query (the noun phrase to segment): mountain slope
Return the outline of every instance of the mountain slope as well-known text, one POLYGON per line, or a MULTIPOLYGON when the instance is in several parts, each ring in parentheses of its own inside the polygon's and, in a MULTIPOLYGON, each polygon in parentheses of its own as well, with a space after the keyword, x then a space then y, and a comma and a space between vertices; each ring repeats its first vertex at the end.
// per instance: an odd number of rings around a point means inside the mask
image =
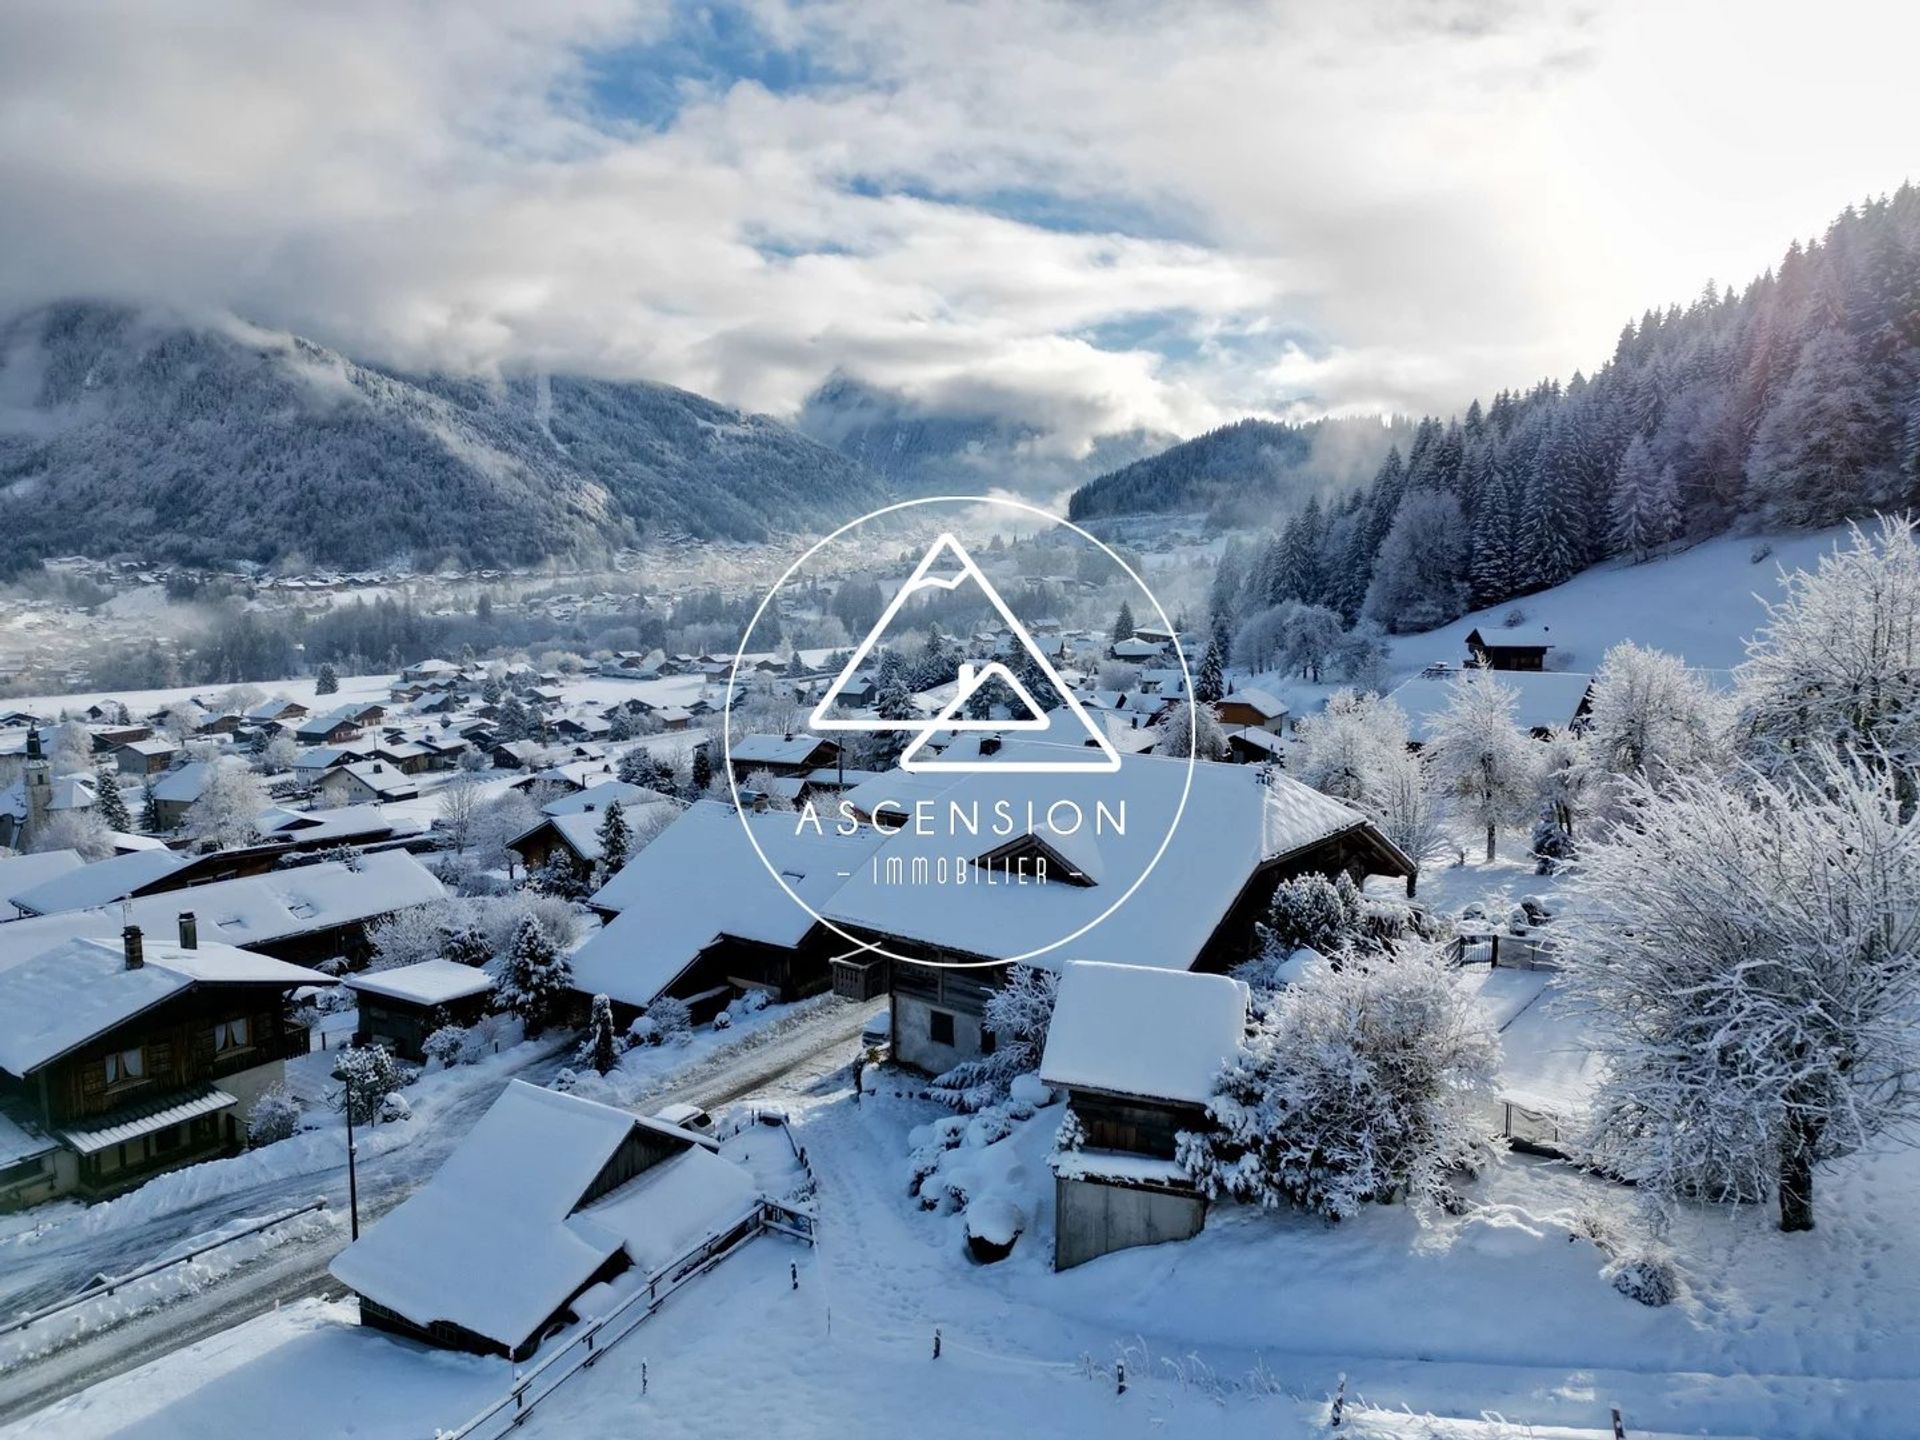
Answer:
POLYGON ((1396 441, 1405 441, 1403 427, 1370 418, 1318 421, 1300 425, 1249 419, 1224 426, 1092 480, 1073 494, 1068 515, 1078 521, 1139 514, 1204 512, 1222 524, 1261 524, 1317 495, 1325 500, 1370 478, 1396 441))
POLYGON ((133 554, 192 562, 304 560, 340 566, 526 563, 601 555, 651 535, 678 533, 743 540, 848 517, 885 501, 874 474, 788 428, 667 386, 527 375, 499 381, 399 373, 357 362, 295 337, 235 325, 187 324, 101 304, 67 303, 32 312, 0 327, 0 514, 13 545, 30 553, 133 554))

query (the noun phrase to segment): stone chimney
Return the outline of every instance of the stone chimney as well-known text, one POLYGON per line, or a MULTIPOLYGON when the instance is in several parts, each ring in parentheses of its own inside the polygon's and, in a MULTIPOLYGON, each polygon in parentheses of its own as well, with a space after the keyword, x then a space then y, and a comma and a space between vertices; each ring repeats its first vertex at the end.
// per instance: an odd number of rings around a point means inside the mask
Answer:
POLYGON ((197 949, 197 919, 194 911, 180 912, 178 917, 179 931, 179 943, 181 948, 190 950, 197 949))
POLYGON ((125 968, 129 970, 138 970, 144 967, 144 957, 142 932, 138 926, 129 924, 123 930, 125 957, 125 968))

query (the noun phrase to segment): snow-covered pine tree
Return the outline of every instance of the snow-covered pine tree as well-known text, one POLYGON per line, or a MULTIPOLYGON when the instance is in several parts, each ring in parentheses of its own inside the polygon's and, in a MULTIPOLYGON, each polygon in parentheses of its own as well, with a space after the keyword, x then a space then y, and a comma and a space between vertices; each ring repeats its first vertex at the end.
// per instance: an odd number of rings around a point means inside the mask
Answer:
POLYGON ((713 768, 708 746, 702 743, 693 749, 690 761, 688 797, 696 800, 707 792, 713 781, 713 768))
POLYGON ((495 725, 495 738, 504 743, 511 743, 529 738, 531 723, 531 717, 525 704, 517 694, 508 694, 499 705, 495 725))
POLYGON ((592 999, 586 1035, 576 1053, 576 1064, 590 1067, 598 1074, 604 1076, 614 1068, 618 1060, 618 1046, 610 999, 606 994, 596 994, 592 999))
POLYGON ((622 806, 617 800, 609 803, 602 821, 596 833, 601 847, 601 866, 605 875, 610 876, 616 873, 623 867, 630 855, 632 846, 632 832, 626 821, 622 806))
POLYGON ((1517 592, 1519 571, 1517 537, 1519 484, 1512 465, 1503 458, 1494 459, 1471 530, 1470 588, 1472 605, 1481 606, 1495 603, 1517 592))
POLYGON ((1211 638, 1202 657, 1194 682, 1194 698, 1201 703, 1211 704, 1223 698, 1225 691, 1224 675, 1225 665, 1225 654, 1218 637, 1211 638))
POLYGON ((1435 720, 1429 744, 1442 785, 1452 797, 1458 815, 1485 830, 1487 861, 1495 859, 1499 827, 1525 819, 1532 812, 1540 757, 1534 743, 1516 724, 1518 695, 1487 669, 1471 669, 1461 672, 1451 684, 1448 706, 1435 720))
POLYGON ((142 783, 142 799, 141 828, 147 834, 158 835, 164 827, 159 807, 154 782, 149 778, 142 783))
POLYGON ((96 812, 108 831, 123 833, 131 831, 132 823, 120 786, 118 771, 113 766, 101 766, 96 773, 96 812))
POLYGON ((1837 325, 1820 331, 1803 349, 1790 378, 1756 431, 1747 464, 1748 504, 1766 521, 1794 525, 1818 526, 1831 524, 1858 510, 1879 487, 1873 472, 1892 458, 1884 441, 1875 384, 1850 333, 1837 325))
POLYGON ((338 677, 331 662, 324 662, 319 666, 316 676, 315 691, 316 695, 328 695, 337 693, 339 686, 338 677))
POLYGON ((1593 1020, 1608 1069, 1593 1107, 1590 1143, 1596 1161, 1662 1198, 1752 1200, 1777 1194, 1782 1230, 1812 1228, 1814 1168, 1920 1121, 1920 1035, 1911 1022, 1920 991, 1920 824, 1890 770, 1816 746, 1795 775, 1758 779, 1744 794, 1711 778, 1682 777, 1662 793, 1635 781, 1631 820, 1586 850, 1559 936, 1560 981, 1593 1020))
POLYGON ((1679 524, 1675 477, 1671 467, 1659 467, 1645 438, 1636 435, 1626 449, 1614 487, 1609 544, 1612 553, 1628 554, 1640 561, 1675 535, 1679 524))
POLYGON ((1136 632, 1136 624, 1130 604, 1123 600, 1118 610, 1110 632, 1112 641, 1117 642, 1131 639, 1136 632))
POLYGON ((1564 443, 1557 424, 1551 426, 1537 457, 1526 487, 1520 531, 1520 576, 1522 589, 1531 590, 1556 586, 1575 574, 1585 562, 1585 538, 1586 518, 1570 456, 1563 451, 1564 443))
POLYGON ((536 1035, 563 1016, 571 993, 571 971, 567 960, 556 949, 532 914, 521 918, 508 953, 505 969, 495 994, 495 1008, 521 1017, 529 1035, 536 1035))
POLYGON ((1364 606, 1364 614, 1391 631, 1405 633, 1434 628, 1463 614, 1466 608, 1467 535, 1459 502, 1450 494, 1422 491, 1408 491, 1380 548, 1364 606))
POLYGON ((1291 1204, 1336 1221, 1351 1216, 1366 1204, 1406 1197, 1421 1218, 1453 1201, 1450 1179, 1455 1171, 1477 1169, 1498 1155, 1481 1114, 1498 1065, 1498 1041, 1440 945, 1405 940, 1386 953, 1347 956, 1339 967, 1315 966, 1275 996, 1272 1007, 1224 1070, 1207 1111, 1216 1128, 1178 1136, 1176 1157, 1201 1190, 1273 1208, 1291 1204))

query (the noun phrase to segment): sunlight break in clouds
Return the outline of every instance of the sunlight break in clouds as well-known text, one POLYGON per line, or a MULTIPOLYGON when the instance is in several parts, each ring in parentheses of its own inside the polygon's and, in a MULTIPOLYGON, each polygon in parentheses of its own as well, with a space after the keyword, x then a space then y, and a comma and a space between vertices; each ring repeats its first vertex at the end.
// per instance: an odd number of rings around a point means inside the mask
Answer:
POLYGON ((984 396, 1070 450, 1132 426, 1185 434, 1240 414, 1460 407, 1471 395, 1598 363, 1625 318, 1695 293, 1706 279, 1742 282, 1852 199, 1895 187, 1911 165, 1903 67, 1915 39, 1912 14, 1841 0, 1811 36, 1782 9, 1708 5, 1205 5, 758 3, 697 9, 614 0, 518 5, 180 3, 88 6, 28 1, 0 14, 0 298, 9 308, 64 295, 104 295, 228 310, 398 364, 480 369, 524 363, 670 381, 748 407, 786 414, 835 370, 937 405, 984 396))

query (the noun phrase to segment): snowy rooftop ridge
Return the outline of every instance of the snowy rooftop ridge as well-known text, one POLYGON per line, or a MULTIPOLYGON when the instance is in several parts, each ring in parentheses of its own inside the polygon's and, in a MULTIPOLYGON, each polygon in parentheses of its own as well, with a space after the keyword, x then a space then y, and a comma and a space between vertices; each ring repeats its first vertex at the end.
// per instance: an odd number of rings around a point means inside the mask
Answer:
POLYGON ((516 1350, 621 1249, 648 1271, 683 1251, 720 1221, 734 1219, 756 1197, 751 1179, 702 1139, 596 1102, 513 1079, 434 1176, 333 1260, 329 1271, 348 1287, 422 1326, 446 1321, 516 1350), (667 1159, 583 1210, 582 1199, 635 1128, 655 1131, 691 1148, 667 1159))

